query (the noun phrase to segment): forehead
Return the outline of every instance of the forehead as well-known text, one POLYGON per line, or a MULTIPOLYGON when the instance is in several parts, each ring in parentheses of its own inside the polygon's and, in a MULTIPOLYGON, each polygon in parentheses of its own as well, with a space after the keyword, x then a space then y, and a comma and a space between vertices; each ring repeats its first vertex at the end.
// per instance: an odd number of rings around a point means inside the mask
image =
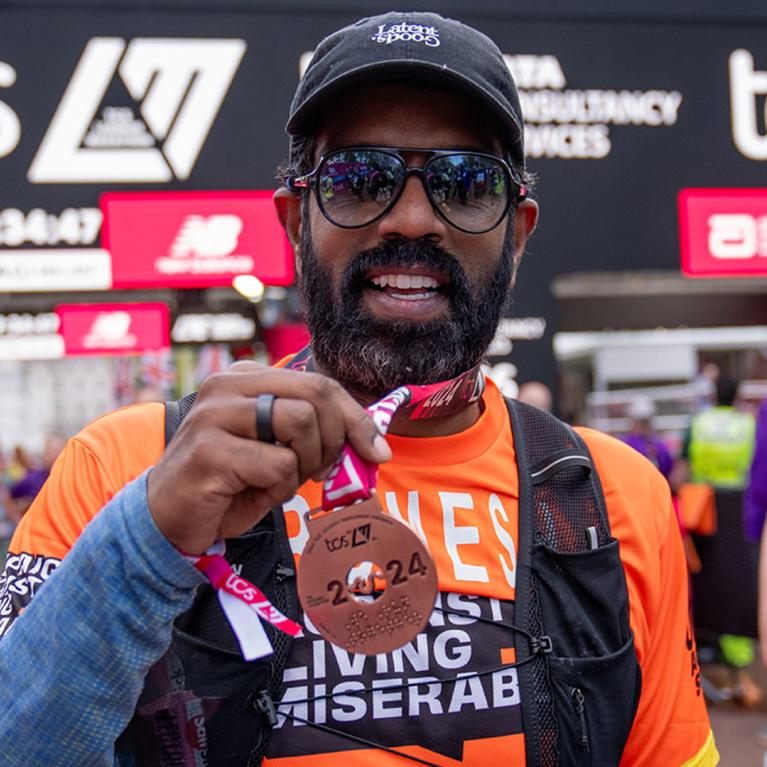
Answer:
POLYGON ((480 104, 463 93, 436 88, 393 82, 386 82, 354 87, 343 92, 334 98, 321 117, 316 137, 316 149, 318 155, 337 147, 359 145, 403 147, 444 148, 470 148, 501 154, 500 130, 496 126, 495 118, 480 104))

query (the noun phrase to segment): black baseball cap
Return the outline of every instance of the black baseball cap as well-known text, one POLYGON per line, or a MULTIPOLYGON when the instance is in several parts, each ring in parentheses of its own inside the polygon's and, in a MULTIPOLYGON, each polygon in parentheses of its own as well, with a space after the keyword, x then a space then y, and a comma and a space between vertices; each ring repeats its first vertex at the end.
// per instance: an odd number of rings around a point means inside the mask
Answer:
POLYGON ((365 18, 326 37, 318 46, 299 84, 291 105, 286 131, 291 137, 310 135, 320 112, 337 93, 352 85, 392 79, 439 85, 464 92, 489 108, 497 117, 506 134, 503 138, 510 156, 517 166, 524 167, 523 122, 516 86, 500 51, 492 40, 477 30, 460 22, 427 12, 390 12, 381 15, 365 18))

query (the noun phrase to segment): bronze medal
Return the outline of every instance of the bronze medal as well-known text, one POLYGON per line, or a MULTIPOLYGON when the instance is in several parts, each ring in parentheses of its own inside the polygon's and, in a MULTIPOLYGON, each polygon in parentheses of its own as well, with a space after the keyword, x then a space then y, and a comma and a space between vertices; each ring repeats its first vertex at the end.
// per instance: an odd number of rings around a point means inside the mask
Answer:
POLYGON ((302 607, 314 626, 325 639, 351 652, 369 655, 389 652, 411 641, 426 626, 437 596, 437 572, 432 559, 421 539, 402 521, 383 512, 375 496, 369 499, 312 519, 317 510, 306 513, 309 536, 298 567, 298 592, 302 607))

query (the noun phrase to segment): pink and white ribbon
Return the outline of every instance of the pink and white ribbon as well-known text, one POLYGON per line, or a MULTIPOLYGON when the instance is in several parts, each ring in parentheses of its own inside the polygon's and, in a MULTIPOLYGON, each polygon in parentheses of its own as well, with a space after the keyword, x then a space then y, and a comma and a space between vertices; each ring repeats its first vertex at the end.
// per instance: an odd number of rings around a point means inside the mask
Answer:
POLYGON ((231 565, 224 557, 224 543, 218 540, 204 555, 197 557, 185 555, 188 560, 201 572, 206 576, 215 590, 224 613, 233 630, 245 660, 254 660, 271 654, 273 649, 262 622, 267 621, 278 629, 295 638, 302 634, 301 627, 274 607, 261 590, 246 579, 236 574, 231 565))

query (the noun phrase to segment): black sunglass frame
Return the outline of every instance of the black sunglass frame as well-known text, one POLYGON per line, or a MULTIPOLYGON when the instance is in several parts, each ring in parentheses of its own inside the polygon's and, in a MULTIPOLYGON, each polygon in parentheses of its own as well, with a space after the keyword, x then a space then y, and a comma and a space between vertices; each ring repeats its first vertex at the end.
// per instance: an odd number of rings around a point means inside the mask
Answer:
POLYGON ((473 150, 396 147, 384 147, 364 145, 338 148, 321 156, 315 166, 309 173, 298 176, 287 176, 284 183, 291 192, 298 193, 304 189, 313 189, 321 212, 330 223, 343 229, 359 229, 374 223, 382 218, 395 207, 405 188, 407 179, 414 174, 420 177, 426 195, 432 207, 442 220, 454 228, 469 234, 483 234, 493 230, 503 221, 512 205, 527 198, 527 188, 517 180, 510 166, 502 157, 489 153, 473 150), (392 157, 400 163, 405 172, 404 178, 397 192, 374 218, 361 224, 341 224, 334 220, 325 209, 317 181, 319 171, 327 161, 335 155, 354 151, 375 151, 392 157), (496 222, 489 227, 479 230, 466 229, 450 220, 433 198, 427 183, 425 172, 431 162, 445 156, 470 155, 493 160, 500 165, 506 176, 509 192, 505 205, 496 222), (409 166, 403 155, 404 153, 426 155, 426 159, 422 166, 409 166))

